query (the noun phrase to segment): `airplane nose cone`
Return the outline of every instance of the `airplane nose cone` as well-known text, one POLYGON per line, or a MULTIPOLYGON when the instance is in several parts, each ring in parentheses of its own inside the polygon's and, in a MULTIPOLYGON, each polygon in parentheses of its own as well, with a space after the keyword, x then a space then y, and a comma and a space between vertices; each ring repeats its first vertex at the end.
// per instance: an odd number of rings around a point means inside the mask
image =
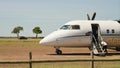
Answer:
POLYGON ((42 40, 38 43, 40 44, 44 44, 46 43, 42 40))
POLYGON ((42 39, 39 43, 39 44, 44 45, 48 43, 49 42, 45 39, 42 39))
POLYGON ((47 38, 42 39, 39 43, 39 44, 44 45, 55 45, 56 41, 56 40, 51 39, 47 38))
POLYGON ((55 45, 56 43, 56 37, 58 36, 54 35, 57 33, 53 32, 55 33, 52 33, 44 38, 39 42, 39 44, 44 45, 55 45))

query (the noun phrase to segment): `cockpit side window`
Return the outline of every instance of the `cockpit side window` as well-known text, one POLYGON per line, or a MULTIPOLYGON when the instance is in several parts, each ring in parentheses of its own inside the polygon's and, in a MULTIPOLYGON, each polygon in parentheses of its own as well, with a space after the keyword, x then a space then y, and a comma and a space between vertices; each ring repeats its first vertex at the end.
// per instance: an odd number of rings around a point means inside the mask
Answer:
POLYGON ((80 26, 78 25, 72 25, 72 29, 80 29, 80 26))
POLYGON ((59 29, 68 30, 70 29, 70 25, 65 25, 63 26, 59 29))

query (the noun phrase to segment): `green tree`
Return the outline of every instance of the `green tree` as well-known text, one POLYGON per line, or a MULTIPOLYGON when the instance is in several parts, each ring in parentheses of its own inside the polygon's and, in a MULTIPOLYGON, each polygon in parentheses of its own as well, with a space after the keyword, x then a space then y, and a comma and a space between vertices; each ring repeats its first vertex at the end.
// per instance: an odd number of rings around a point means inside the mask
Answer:
POLYGON ((33 30, 33 34, 34 32, 36 34, 36 38, 38 38, 38 34, 41 34, 42 33, 42 29, 41 31, 40 27, 36 26, 38 27, 33 28, 32 32, 33 30))
POLYGON ((23 27, 19 26, 18 26, 14 28, 12 32, 12 33, 17 34, 17 38, 19 38, 19 34, 22 29, 23 31, 23 27))

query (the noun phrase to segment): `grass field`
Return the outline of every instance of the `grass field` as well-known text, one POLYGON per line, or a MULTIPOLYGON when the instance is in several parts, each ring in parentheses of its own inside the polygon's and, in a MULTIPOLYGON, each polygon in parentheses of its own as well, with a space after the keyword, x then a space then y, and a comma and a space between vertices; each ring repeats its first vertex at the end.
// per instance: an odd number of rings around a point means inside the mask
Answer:
MULTIPOLYGON (((40 46, 39 43, 40 39, 32 39, 24 40, 20 40, 16 38, 0 38, 0 60, 3 60, 1 61, 6 60, 28 60, 28 54, 30 51, 33 52, 33 59, 46 59, 44 60, 49 59, 74 59, 78 58, 77 59, 82 57, 83 58, 85 59, 86 57, 84 56, 87 56, 87 58, 91 58, 90 57, 89 55, 79 55, 79 53, 74 55, 68 54, 69 55, 60 55, 62 56, 57 55, 48 55, 52 53, 53 54, 54 50, 54 49, 50 47, 40 46)), ((55 63, 33 63, 33 68, 90 68, 90 62, 57 62, 55 63)), ((120 61, 116 61, 112 62, 113 61, 108 62, 104 61, 104 62, 102 61, 100 62, 95 62, 95 68, 120 68, 120 61)), ((0 64, 0 68, 29 68, 29 65, 27 64, 0 64)), ((73 52, 78 52, 82 51, 85 52, 81 49, 82 50, 76 49, 70 49, 67 51, 67 49, 64 50, 63 48, 64 51, 68 52, 71 51, 72 50, 72 53, 73 54, 74 54, 73 52)), ((107 57, 110 58, 115 58, 116 56, 109 56, 111 57, 107 57)), ((116 57, 120 57, 120 55, 116 55, 118 56, 116 57)))
POLYGON ((31 46, 35 45, 33 46, 39 45, 39 43, 40 39, 32 39, 22 40, 15 38, 0 38, 0 45, 19 45, 17 46, 22 45, 28 46, 26 45, 33 45, 31 46))

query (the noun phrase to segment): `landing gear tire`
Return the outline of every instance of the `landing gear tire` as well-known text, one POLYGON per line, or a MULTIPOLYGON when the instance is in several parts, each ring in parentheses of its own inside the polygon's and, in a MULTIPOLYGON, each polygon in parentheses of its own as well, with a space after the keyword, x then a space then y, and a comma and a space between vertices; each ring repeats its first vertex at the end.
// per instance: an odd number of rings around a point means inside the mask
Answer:
POLYGON ((56 53, 57 55, 61 55, 62 53, 62 51, 58 49, 56 49, 56 53))
POLYGON ((106 56, 106 53, 104 53, 99 56, 106 56))
POLYGON ((120 47, 116 47, 116 51, 120 51, 120 47))

